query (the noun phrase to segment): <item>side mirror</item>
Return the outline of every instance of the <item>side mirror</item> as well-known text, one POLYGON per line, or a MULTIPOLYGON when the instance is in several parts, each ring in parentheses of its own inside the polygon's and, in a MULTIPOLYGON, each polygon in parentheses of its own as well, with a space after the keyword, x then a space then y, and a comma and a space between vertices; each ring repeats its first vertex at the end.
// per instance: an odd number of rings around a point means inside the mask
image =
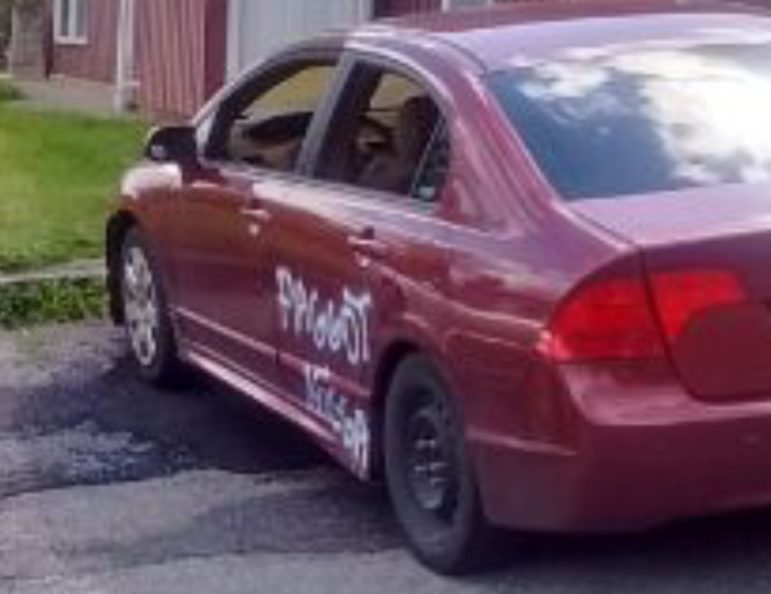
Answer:
POLYGON ((149 134, 146 142, 145 157, 155 162, 189 162, 196 159, 198 151, 194 127, 181 125, 154 128, 149 134))

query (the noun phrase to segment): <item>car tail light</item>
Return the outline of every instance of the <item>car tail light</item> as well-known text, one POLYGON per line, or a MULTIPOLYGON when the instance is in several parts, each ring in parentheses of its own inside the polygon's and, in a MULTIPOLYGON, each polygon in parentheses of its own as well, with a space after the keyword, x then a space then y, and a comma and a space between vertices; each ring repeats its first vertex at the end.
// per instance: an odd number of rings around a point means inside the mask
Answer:
POLYGON ((646 288, 642 278, 622 278, 600 281, 583 287, 558 309, 550 328, 541 343, 541 350, 552 359, 561 362, 587 361, 609 359, 650 358, 662 354, 663 346, 660 333, 657 327, 646 288))
POLYGON ((701 271, 666 273, 657 274, 652 277, 652 286, 659 317, 665 336, 670 344, 674 343, 684 332, 687 326, 693 319, 709 310, 719 307, 744 302, 747 298, 745 292, 735 275, 728 272, 707 270, 701 271))
POLYGON ((652 359, 665 355, 664 335, 669 344, 674 343, 693 319, 713 308, 742 301, 746 296, 737 278, 726 271, 679 271, 653 275, 649 288, 643 277, 633 276, 600 280, 582 287, 558 308, 548 331, 543 334, 538 350, 550 359, 559 362, 589 362, 603 360, 652 359))

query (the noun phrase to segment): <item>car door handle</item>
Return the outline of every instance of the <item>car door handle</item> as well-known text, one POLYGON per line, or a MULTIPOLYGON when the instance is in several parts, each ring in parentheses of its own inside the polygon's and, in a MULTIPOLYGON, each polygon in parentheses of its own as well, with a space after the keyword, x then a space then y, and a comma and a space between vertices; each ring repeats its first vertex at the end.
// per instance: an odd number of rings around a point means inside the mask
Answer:
POLYGON ((242 215, 251 219, 261 224, 266 224, 272 221, 272 214, 267 210, 263 208, 255 207, 246 207, 241 210, 242 215))
POLYGON ((357 236, 348 236, 348 244, 357 254, 372 258, 383 258, 388 256, 390 252, 389 248, 385 243, 374 238, 357 236))

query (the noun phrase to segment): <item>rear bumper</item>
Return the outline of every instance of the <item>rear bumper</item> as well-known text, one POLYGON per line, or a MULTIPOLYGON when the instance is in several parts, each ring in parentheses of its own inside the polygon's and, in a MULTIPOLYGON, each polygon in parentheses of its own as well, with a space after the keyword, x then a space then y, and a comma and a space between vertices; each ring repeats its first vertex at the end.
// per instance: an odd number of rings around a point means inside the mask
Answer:
POLYGON ((472 431, 471 440, 484 504, 488 515, 495 524, 527 530, 583 532, 613 532, 649 528, 680 518, 771 504, 771 402, 730 405, 710 405, 693 401, 677 389, 665 388, 642 395, 629 388, 610 395, 601 384, 591 391, 580 391, 573 403, 577 411, 577 441, 569 448, 515 440, 508 436, 472 431))

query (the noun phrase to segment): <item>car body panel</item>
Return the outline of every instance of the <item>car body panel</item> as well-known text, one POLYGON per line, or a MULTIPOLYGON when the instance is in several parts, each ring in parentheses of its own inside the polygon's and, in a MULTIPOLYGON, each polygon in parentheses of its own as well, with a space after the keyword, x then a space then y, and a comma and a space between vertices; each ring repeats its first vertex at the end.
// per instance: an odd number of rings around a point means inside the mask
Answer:
POLYGON ((250 172, 236 169, 205 166, 191 174, 183 192, 176 192, 169 232, 175 289, 174 307, 180 331, 190 341, 209 345, 272 386, 278 382, 275 318, 272 314, 272 280, 270 227, 263 228, 248 215, 251 210, 259 207, 251 189, 256 179, 250 172))
POLYGON ((626 197, 622 200, 602 199, 576 201, 571 205, 571 209, 619 236, 626 238, 642 248, 649 249, 674 243, 694 243, 716 237, 749 234, 767 231, 771 222, 771 187, 767 184, 739 184, 712 188, 696 188, 687 190, 635 197, 626 197))

